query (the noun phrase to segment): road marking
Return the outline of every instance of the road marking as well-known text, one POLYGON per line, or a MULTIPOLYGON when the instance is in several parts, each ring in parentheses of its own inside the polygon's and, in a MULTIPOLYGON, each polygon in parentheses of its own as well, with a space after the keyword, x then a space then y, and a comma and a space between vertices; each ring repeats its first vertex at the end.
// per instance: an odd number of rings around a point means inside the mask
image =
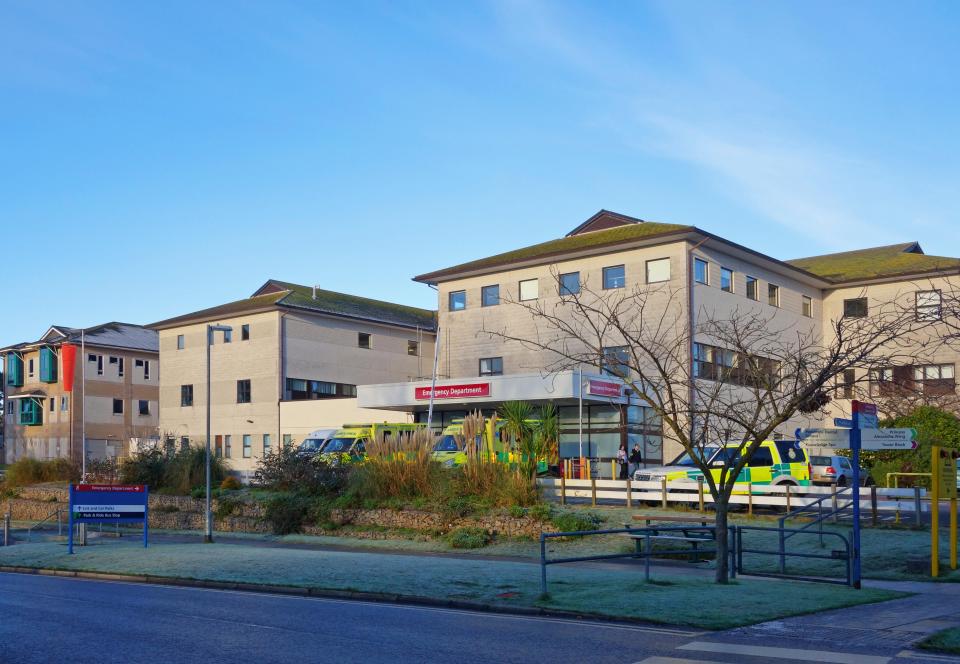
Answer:
MULTIPOLYGON (((384 601, 342 599, 334 597, 289 595, 281 593, 236 590, 216 588, 203 588, 170 584, 102 579, 88 579, 80 577, 64 577, 26 574, 34 578, 54 579, 62 581, 88 582, 146 586, 168 590, 224 593, 244 596, 249 598, 258 596, 279 599, 313 602, 321 602, 378 607, 389 607, 402 610, 465 615, 490 619, 534 621, 600 629, 663 634, 684 637, 697 637, 705 632, 675 628, 615 623, 608 623, 586 619, 582 620, 544 616, 528 616, 517 614, 488 612, 464 609, 422 606, 384 601)), ((12 572, 0 573, 0 579, 5 574, 16 574, 12 572)), ((75 601, 91 601, 84 598, 75 601)), ((41 594, 32 590, 30 594, 41 594)))
POLYGON ((727 663, 711 660, 696 660, 683 658, 679 658, 656 656, 655 656, 633 663, 636 664, 725 664, 727 663))
POLYGON ((732 643, 700 642, 692 642, 678 647, 679 650, 691 650, 708 652, 773 658, 790 659, 805 661, 838 664, 886 664, 891 661, 890 657, 800 649, 745 645, 732 643))

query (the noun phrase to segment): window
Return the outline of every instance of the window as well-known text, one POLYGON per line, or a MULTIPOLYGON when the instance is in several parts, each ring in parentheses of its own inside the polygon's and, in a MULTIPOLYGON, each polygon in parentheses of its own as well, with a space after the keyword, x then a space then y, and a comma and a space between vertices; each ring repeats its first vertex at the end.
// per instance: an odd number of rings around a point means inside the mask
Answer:
POLYGON ((31 359, 28 359, 28 377, 32 378, 34 375, 35 370, 34 367, 35 363, 33 358, 29 358, 31 359))
POLYGON ((780 290, 779 286, 772 284, 768 284, 768 303, 770 306, 779 307, 780 305, 780 290))
POLYGON ((734 293, 734 271, 728 268, 721 267, 720 272, 720 287, 723 292, 734 293))
POLYGON ((602 285, 603 289, 616 289, 625 287, 625 269, 624 265, 604 267, 602 271, 602 285))
POLYGON ((189 449, 190 441, 189 436, 182 436, 180 439, 180 447, 181 451, 185 451, 189 449))
POLYGON ((39 377, 41 382, 52 383, 56 383, 58 378, 58 357, 56 353, 52 348, 44 346, 39 349, 39 377))
POLYGON ((698 283, 706 285, 709 283, 709 265, 707 261, 698 258, 694 258, 694 280, 698 283))
POLYGON ((748 461, 748 465, 752 467, 769 467, 773 465, 772 449, 765 447, 759 447, 753 452, 748 461))
POLYGON ((626 377, 629 373, 629 366, 630 354, 628 346, 602 347, 602 352, 600 369, 602 373, 609 375, 620 377, 626 377))
POLYGON ((458 291, 450 292, 448 296, 448 311, 460 311, 466 309, 466 292, 462 290, 458 291))
POLYGON ((99 375, 103 375, 103 356, 101 355, 97 355, 97 374, 99 375))
POLYGON ((371 348, 371 335, 368 333, 359 332, 358 335, 358 348, 369 349, 371 348))
POLYGON ((738 385, 775 389, 780 380, 780 365, 778 361, 758 356, 739 354, 733 351, 706 344, 695 343, 693 371, 696 378, 730 383, 738 385))
POLYGON ((520 301, 526 301, 538 299, 538 279, 529 279, 527 280, 523 280, 519 282, 519 297, 520 301))
POLYGON ((144 366, 144 360, 140 359, 136 359, 135 362, 135 368, 139 368, 144 366))
POLYGON ((248 434, 244 434, 242 437, 243 449, 242 454, 244 458, 250 458, 252 453, 252 447, 251 436, 248 434))
POLYGON ((251 399, 251 383, 250 379, 242 379, 237 381, 237 403, 250 403, 251 399))
POLYGON ((61 396, 60 399, 60 409, 63 413, 64 412, 68 411, 68 397, 66 396, 61 396))
POLYGON ((646 263, 646 284, 668 281, 670 280, 670 258, 659 259, 649 260, 646 263))
POLYGON ((232 342, 232 329, 223 329, 223 343, 227 344, 232 342))
POLYGON ((125 358, 119 356, 118 361, 118 377, 123 377, 125 369, 125 358))
POLYGON ((185 337, 183 334, 179 334, 178 336, 177 334, 177 350, 181 350, 185 348, 185 337))
POLYGON ((231 435, 224 435, 224 458, 230 458, 232 453, 232 439, 231 435))
POLYGON ((143 375, 145 381, 150 379, 150 360, 144 360, 143 363, 144 372, 143 375))
POLYGON ((843 305, 843 318, 862 318, 867 316, 868 308, 867 297, 862 297, 864 298, 845 299, 843 305))
POLYGON ((580 293, 580 272, 563 273, 559 275, 559 295, 562 296, 576 295, 580 293))
POLYGON ((356 385, 292 378, 287 378, 285 400, 305 400, 352 397, 356 397, 356 385))
POLYGON ((187 385, 181 385, 181 407, 186 407, 193 406, 193 384, 187 385))
POLYGON ((50 413, 55 412, 55 398, 51 397, 50 399, 49 397, 49 409, 50 413))
POLYGON ((112 411, 114 415, 119 415, 123 414, 123 405, 124 403, 122 399, 113 399, 113 406, 112 411))
POLYGON ((802 315, 809 318, 812 318, 812 299, 808 296, 802 296, 802 315))
POLYGON ((856 379, 856 369, 845 369, 840 377, 840 383, 838 392, 841 397, 845 399, 853 399, 856 379))
POLYGON ((419 342, 414 340, 408 340, 407 345, 407 351, 408 355, 415 356, 419 356, 419 342))
POLYGON ((479 376, 487 376, 502 375, 503 371, 503 362, 502 357, 493 357, 489 358, 481 358, 479 361, 479 376))
POLYGON ((953 364, 914 366, 914 382, 917 390, 925 395, 936 396, 950 395, 956 393, 955 368, 953 364))
POLYGON ((150 414, 149 405, 149 400, 138 400, 138 411, 140 416, 147 416, 150 414))
POLYGON ((746 276, 745 280, 746 282, 746 295, 749 300, 759 301, 759 287, 757 278, 749 276, 746 276))
POLYGON ((489 285, 481 288, 481 307, 495 306, 500 303, 499 289, 499 285, 489 285))
POLYGON ((262 438, 263 450, 263 457, 269 454, 271 450, 271 438, 270 434, 263 434, 262 438))
POLYGON ((241 324, 241 340, 246 341, 250 339, 250 324, 241 324))
POLYGON ((940 290, 933 290, 931 291, 917 291, 915 303, 916 311, 916 319, 919 321, 931 321, 940 320, 942 316, 942 295, 940 290))
POLYGON ((283 434, 282 443, 284 448, 288 448, 292 445, 293 441, 292 434, 283 434))

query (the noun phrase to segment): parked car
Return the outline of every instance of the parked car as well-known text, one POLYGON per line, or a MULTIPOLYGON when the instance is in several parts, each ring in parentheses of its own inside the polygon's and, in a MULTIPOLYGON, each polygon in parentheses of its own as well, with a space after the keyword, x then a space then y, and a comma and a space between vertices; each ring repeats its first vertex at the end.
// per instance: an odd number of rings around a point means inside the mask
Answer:
MULTIPOLYGON (((835 485, 841 487, 852 485, 853 479, 853 467, 851 461, 847 457, 836 455, 815 455, 810 458, 812 480, 814 485, 829 486, 835 485)), ((860 468, 860 486, 873 486, 874 481, 870 474, 868 469, 860 468)))
MULTIPOLYGON (((737 478, 737 484, 806 486, 810 484, 810 470, 806 452, 797 441, 791 440, 763 441, 755 451, 737 478)), ((667 466, 641 468, 634 473, 634 481, 659 481, 666 476, 667 481, 684 480, 695 481, 703 475, 692 458, 684 452, 667 466)), ((709 459, 708 464, 714 477, 719 479, 721 469, 725 464, 735 460, 739 450, 738 443, 730 443, 723 447, 706 447, 703 452, 709 459)))

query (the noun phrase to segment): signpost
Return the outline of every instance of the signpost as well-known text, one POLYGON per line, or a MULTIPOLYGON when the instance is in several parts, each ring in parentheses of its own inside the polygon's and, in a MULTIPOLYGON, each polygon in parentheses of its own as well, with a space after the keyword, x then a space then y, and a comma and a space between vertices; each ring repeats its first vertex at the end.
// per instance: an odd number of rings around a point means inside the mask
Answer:
POLYGON ((941 497, 949 500, 950 514, 950 563, 951 569, 957 569, 957 465, 958 451, 945 449, 938 446, 932 446, 931 460, 931 576, 935 577, 939 575, 939 502, 941 497))
POLYGON ((123 485, 71 484, 69 495, 69 518, 68 553, 73 554, 74 523, 109 522, 143 522, 143 546, 148 547, 148 487, 144 485, 123 485))

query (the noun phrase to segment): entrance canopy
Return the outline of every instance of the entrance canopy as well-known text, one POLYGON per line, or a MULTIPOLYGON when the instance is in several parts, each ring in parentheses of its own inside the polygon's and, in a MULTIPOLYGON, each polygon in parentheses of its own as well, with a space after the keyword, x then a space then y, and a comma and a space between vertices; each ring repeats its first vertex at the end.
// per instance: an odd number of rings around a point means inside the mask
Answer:
MULTIPOLYGON (((628 389, 619 378, 570 370, 553 374, 533 373, 437 380, 433 395, 435 407, 464 409, 479 408, 508 401, 556 402, 577 403, 582 396, 585 403, 628 404, 628 389)), ((395 410, 410 412, 425 409, 429 404, 431 393, 431 381, 408 382, 357 386, 357 398, 359 407, 395 410)))

